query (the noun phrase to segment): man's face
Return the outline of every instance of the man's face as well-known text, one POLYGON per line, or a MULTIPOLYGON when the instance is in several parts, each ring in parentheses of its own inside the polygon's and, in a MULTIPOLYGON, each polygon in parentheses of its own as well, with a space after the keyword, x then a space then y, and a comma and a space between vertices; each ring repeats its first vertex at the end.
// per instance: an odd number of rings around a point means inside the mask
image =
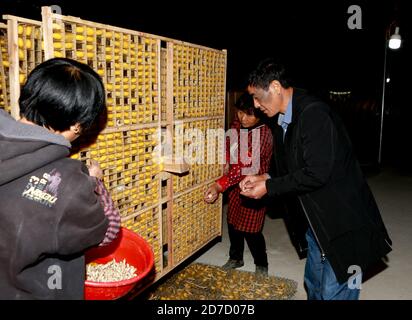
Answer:
POLYGON ((275 86, 271 84, 267 90, 260 88, 252 86, 248 86, 248 91, 253 97, 255 107, 258 108, 269 117, 272 117, 279 113, 281 104, 280 95, 276 94, 276 90, 275 86))

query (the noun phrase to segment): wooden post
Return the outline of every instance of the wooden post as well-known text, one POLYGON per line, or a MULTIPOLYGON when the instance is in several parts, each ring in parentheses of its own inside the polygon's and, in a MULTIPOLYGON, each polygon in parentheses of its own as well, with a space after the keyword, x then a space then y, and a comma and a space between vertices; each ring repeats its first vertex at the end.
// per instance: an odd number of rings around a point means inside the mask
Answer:
POLYGON ((8 27, 8 51, 10 64, 9 73, 10 97, 10 105, 11 113, 12 117, 17 120, 20 118, 19 113, 19 108, 18 101, 20 94, 19 70, 18 33, 18 25, 17 20, 10 18, 7 23, 8 27))
MULTIPOLYGON (((224 130, 226 128, 226 124, 225 120, 226 120, 225 116, 226 100, 226 96, 227 76, 227 72, 224 73, 224 75, 223 94, 224 98, 223 105, 224 112, 223 113, 223 126, 224 130)), ((221 197, 219 201, 220 201, 220 207, 219 228, 219 235, 221 236, 223 233, 222 227, 223 211, 223 197, 221 197)), ((222 50, 224 54, 224 58, 225 62, 224 67, 225 71, 227 70, 227 50, 225 49, 226 50, 222 50)), ((221 173, 223 173, 225 164, 223 164, 221 168, 221 173)), ((226 145, 226 141, 224 139, 223 144, 226 145)))
POLYGON ((50 59, 54 57, 53 36, 53 23, 52 12, 50 7, 44 6, 42 9, 43 34, 44 45, 45 59, 46 60, 50 59))
MULTIPOLYGON (((9 96, 7 91, 9 86, 8 84, 9 76, 8 77, 9 72, 8 70, 6 74, 6 68, 9 70, 9 66, 5 67, 2 62, 6 62, 9 63, 8 52, 7 53, 7 58, 6 60, 2 52, 1 47, 0 50, 0 67, 1 93, 3 96, 3 101, 5 110, 7 111, 10 109, 9 100, 9 96)), ((8 49, 7 26, 7 24, 0 23, 0 29, 6 30, 3 38, 6 43, 8 49)))
MULTIPOLYGON (((173 92, 174 88, 173 79, 173 43, 169 42, 167 43, 166 66, 166 124, 167 122, 166 131, 168 135, 169 133, 171 137, 172 149, 172 157, 174 152, 173 141, 174 132, 173 123, 174 119, 173 110, 173 92)), ((174 263, 173 250, 173 201, 174 203, 173 180, 176 178, 171 174, 169 174, 169 178, 167 184, 167 196, 171 199, 167 206, 167 210, 168 250, 168 268, 173 268, 174 263)))
MULTIPOLYGON (((156 87, 158 100, 157 101, 157 110, 158 114, 157 123, 157 128, 158 132, 157 133, 159 147, 161 144, 161 125, 162 121, 161 116, 161 66, 161 41, 159 38, 156 42, 157 54, 157 62, 156 60, 157 68, 157 89, 156 87)), ((158 194, 159 203, 158 210, 159 217, 158 222, 159 227, 158 229, 159 233, 160 249, 160 253, 161 257, 160 260, 161 268, 161 272, 163 272, 164 265, 163 260, 164 259, 163 254, 163 224, 162 199, 162 176, 160 173, 155 177, 158 181, 159 185, 157 190, 158 194)))
POLYGON ((41 41, 41 29, 39 39, 36 38, 41 27, 41 23, 38 21, 23 18, 10 15, 4 15, 3 18, 7 20, 8 36, 8 47, 10 66, 9 72, 10 94, 10 103, 11 113, 14 118, 18 120, 20 111, 19 110, 18 101, 20 94, 20 77, 26 78, 33 68, 38 64, 42 62, 41 55, 36 55, 36 51, 40 47, 37 41, 41 41), (31 28, 31 34, 27 34, 28 28, 31 28), (19 48, 19 39, 21 39, 21 48, 19 48), (19 35, 19 29, 21 26, 21 35, 19 35), (30 41, 31 46, 27 47, 30 41))

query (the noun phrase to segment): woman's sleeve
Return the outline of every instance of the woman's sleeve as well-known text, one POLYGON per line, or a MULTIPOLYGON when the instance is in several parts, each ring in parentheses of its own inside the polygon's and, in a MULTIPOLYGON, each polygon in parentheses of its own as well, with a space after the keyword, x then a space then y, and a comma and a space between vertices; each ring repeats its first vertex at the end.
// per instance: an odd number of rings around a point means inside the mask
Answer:
MULTIPOLYGON (((248 157, 253 159, 252 152, 255 150, 259 150, 259 157, 256 158, 259 160, 255 169, 257 174, 259 172, 265 173, 268 171, 271 158, 273 150, 272 136, 269 128, 265 126, 259 129, 260 133, 259 145, 256 145, 254 141, 250 138, 248 142, 248 157)), ((253 160, 249 164, 242 163, 241 156, 237 164, 231 164, 228 174, 223 176, 216 181, 222 188, 223 192, 232 186, 237 184, 242 181, 245 176, 242 169, 246 168, 250 168, 256 165, 253 160)), ((249 136, 253 137, 253 134, 249 136)))
POLYGON ((226 191, 228 188, 238 183, 242 180, 241 170, 242 166, 241 164, 235 164, 230 166, 229 172, 225 175, 224 175, 216 181, 222 188, 222 192, 226 191))
POLYGON ((100 245, 104 245, 108 244, 114 240, 117 236, 119 232, 120 228, 121 222, 120 214, 118 210, 115 206, 111 197, 103 182, 100 179, 96 179, 96 187, 95 192, 99 195, 100 201, 103 207, 104 213, 109 221, 109 226, 107 230, 104 238, 100 245))

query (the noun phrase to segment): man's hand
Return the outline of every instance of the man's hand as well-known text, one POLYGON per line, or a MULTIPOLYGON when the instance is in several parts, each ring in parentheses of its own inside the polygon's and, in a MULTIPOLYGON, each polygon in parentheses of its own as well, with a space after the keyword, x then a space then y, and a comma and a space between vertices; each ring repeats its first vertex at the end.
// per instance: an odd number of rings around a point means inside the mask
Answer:
POLYGON ((240 189, 242 190, 240 194, 253 199, 259 199, 263 197, 267 192, 266 185, 266 179, 264 180, 261 179, 255 182, 249 182, 244 189, 240 189))
POLYGON ((219 194, 222 190, 222 187, 217 183, 212 184, 207 190, 204 195, 204 198, 205 202, 210 203, 214 203, 217 199, 219 195, 219 194))
POLYGON ((89 171, 89 175, 95 177, 99 179, 102 179, 103 177, 103 172, 99 165, 99 163, 95 160, 91 159, 90 161, 90 165, 88 167, 89 171))
POLYGON ((246 191, 250 186, 252 184, 261 181, 265 181, 271 177, 269 175, 265 173, 266 174, 258 175, 249 175, 244 178, 239 184, 239 186, 242 192, 246 191))

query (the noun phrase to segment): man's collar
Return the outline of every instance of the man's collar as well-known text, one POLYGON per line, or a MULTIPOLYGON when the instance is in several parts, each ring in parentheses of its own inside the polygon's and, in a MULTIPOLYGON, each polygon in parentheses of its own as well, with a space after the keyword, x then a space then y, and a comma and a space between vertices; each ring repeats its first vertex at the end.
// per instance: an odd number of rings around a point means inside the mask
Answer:
POLYGON ((288 125, 292 122, 292 100, 293 96, 291 96, 286 109, 286 113, 284 114, 280 113, 279 116, 278 120, 278 124, 281 125, 284 123, 288 125))

